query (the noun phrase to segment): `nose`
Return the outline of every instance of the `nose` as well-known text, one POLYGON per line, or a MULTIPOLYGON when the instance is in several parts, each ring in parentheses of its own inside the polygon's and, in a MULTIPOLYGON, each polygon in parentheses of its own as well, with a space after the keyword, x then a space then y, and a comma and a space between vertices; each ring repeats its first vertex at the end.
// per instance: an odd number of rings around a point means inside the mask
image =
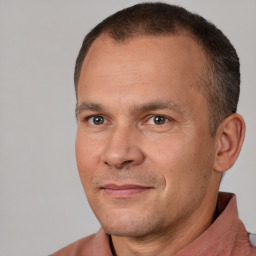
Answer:
POLYGON ((105 149, 102 155, 102 161, 107 165, 112 168, 121 169, 127 166, 131 166, 140 165, 144 160, 144 154, 138 142, 138 137, 136 137, 136 131, 128 127, 115 127, 111 132, 108 137, 108 141, 107 141, 105 149))

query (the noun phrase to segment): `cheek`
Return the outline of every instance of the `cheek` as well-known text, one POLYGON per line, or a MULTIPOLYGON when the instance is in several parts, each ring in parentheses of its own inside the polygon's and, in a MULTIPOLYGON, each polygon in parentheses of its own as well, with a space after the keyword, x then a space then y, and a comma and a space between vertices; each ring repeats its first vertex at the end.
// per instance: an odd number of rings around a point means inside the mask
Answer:
POLYGON ((80 177, 81 180, 84 187, 84 188, 89 186, 87 185, 92 183, 91 182, 94 173, 97 168, 99 160, 99 155, 97 151, 98 148, 96 144, 78 131, 77 135, 75 148, 77 165, 80 177))
POLYGON ((166 139, 159 141, 151 141, 145 144, 145 154, 147 157, 147 164, 157 175, 161 176, 164 181, 162 185, 163 196, 167 196, 167 194, 172 195, 178 188, 180 182, 180 178, 184 177, 184 165, 186 164, 183 160, 183 150, 179 142, 172 139, 172 140, 166 138, 166 139))
POLYGON ((146 154, 150 160, 154 165, 158 165, 157 171, 158 171, 164 175, 172 173, 177 169, 178 169, 182 168, 180 167, 187 164, 188 159, 183 159, 186 154, 185 150, 186 152, 187 147, 186 143, 181 141, 178 137, 173 134, 172 136, 166 137, 160 140, 155 141, 151 141, 144 147, 146 151, 146 154))
POLYGON ((166 185, 166 190, 174 190, 191 191, 197 186, 198 180, 202 178, 211 166, 207 152, 209 151, 209 148, 206 148, 205 143, 201 143, 201 140, 189 138, 184 136, 180 136, 176 134, 158 142, 154 141, 154 143, 148 143, 146 147, 147 151, 146 153, 155 170, 162 176, 164 177, 166 185))

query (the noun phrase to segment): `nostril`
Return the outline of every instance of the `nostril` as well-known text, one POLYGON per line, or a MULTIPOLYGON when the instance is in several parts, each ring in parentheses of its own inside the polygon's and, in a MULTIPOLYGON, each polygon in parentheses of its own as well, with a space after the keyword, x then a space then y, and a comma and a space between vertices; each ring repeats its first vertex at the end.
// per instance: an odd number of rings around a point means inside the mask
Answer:
POLYGON ((103 163, 106 164, 108 166, 110 166, 110 164, 106 161, 103 163))
POLYGON ((121 165, 123 166, 129 164, 133 162, 133 160, 126 160, 128 161, 124 161, 121 165))
POLYGON ((134 160, 129 160, 122 162, 118 164, 119 163, 113 164, 112 162, 112 164, 107 161, 103 161, 105 162, 103 163, 109 167, 114 167, 118 169, 121 169, 134 162, 132 161, 134 160))

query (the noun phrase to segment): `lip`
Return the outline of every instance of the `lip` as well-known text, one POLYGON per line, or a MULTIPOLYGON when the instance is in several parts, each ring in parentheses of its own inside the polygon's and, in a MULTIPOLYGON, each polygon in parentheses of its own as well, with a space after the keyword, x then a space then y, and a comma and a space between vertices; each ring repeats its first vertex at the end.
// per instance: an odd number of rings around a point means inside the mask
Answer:
POLYGON ((149 190, 153 188, 152 187, 142 186, 141 185, 129 184, 118 185, 114 184, 107 184, 102 187, 102 188, 106 194, 112 197, 118 198, 122 198, 129 197, 136 195, 149 190))

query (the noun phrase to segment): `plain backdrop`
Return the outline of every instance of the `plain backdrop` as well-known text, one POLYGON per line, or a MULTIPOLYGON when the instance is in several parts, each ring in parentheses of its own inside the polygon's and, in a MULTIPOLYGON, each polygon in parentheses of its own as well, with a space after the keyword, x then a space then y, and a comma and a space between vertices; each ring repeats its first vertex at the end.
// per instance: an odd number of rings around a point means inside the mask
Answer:
MULTIPOLYGON (((142 1, 110 0, 101 1, 95 0, 0 0, 0 159, 1 170, 0 183, 0 256, 40 256, 47 255, 80 238, 98 230, 99 226, 88 205, 78 176, 75 159, 74 146, 76 127, 76 121, 74 113, 75 99, 73 80, 74 62, 84 36, 89 30, 104 18, 118 10, 142 1)), ((226 174, 221 185, 221 190, 235 192, 237 196, 240 216, 249 231, 256 232, 256 173, 254 164, 256 140, 255 134, 256 128, 256 68, 256 0, 224 0, 220 1, 204 0, 181 0, 166 2, 178 4, 202 15, 217 25, 229 38, 236 48, 241 60, 242 83, 239 110, 246 120, 247 130, 244 146, 236 165, 226 174)))

